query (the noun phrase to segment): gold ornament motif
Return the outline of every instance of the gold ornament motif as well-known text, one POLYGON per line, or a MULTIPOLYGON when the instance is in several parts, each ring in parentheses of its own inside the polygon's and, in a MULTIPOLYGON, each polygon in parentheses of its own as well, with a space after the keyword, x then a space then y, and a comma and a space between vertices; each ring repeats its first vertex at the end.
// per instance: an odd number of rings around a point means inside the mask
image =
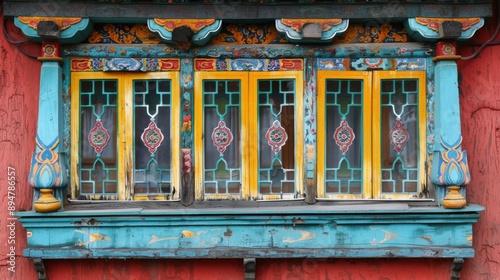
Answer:
POLYGON ((52 21, 56 23, 61 29, 62 30, 64 30, 70 27, 74 24, 81 22, 82 18, 74 18, 54 17, 18 17, 18 20, 36 30, 37 30, 38 23, 41 21, 52 21))
POLYGON ((155 23, 156 23, 161 26, 162 26, 167 30, 171 32, 177 27, 183 26, 187 26, 195 33, 199 32, 202 29, 215 23, 215 19, 168 19, 154 18, 155 23))
POLYGON ((462 31, 465 31, 469 29, 476 24, 480 22, 481 18, 477 17, 478 18, 432 18, 416 17, 415 20, 418 23, 427 27, 436 32, 438 32, 439 28, 439 25, 445 21, 449 21, 460 22, 462 25, 462 31))
POLYGON ((328 31, 334 26, 336 26, 342 23, 342 19, 288 19, 282 18, 281 21, 284 25, 291 27, 295 32, 301 33, 302 29, 305 24, 313 23, 317 23, 321 24, 323 33, 324 32, 328 31))

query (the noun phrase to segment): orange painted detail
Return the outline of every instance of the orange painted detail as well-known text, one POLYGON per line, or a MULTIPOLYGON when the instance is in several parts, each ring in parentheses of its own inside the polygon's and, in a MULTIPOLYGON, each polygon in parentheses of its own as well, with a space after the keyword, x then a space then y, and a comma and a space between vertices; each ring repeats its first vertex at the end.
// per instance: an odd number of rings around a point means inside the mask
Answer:
POLYGON ((301 33, 304 25, 310 23, 317 23, 321 24, 323 32, 328 31, 334 26, 336 26, 342 23, 342 19, 288 19, 282 18, 281 21, 284 25, 291 27, 294 31, 301 33))
POLYGON ((417 23, 426 26, 431 29, 437 32, 438 32, 439 25, 445 21, 449 21, 460 22, 462 25, 462 31, 465 31, 469 29, 476 24, 480 22, 481 18, 477 17, 478 18, 432 18, 416 17, 415 19, 417 23))
POLYGON ((392 25, 388 23, 385 23, 381 25, 375 24, 368 24, 364 25, 356 24, 350 25, 346 31, 339 36, 334 38, 334 43, 372 43, 395 42, 408 42, 408 35, 405 29, 400 26, 396 25, 392 25))
POLYGON ((280 60, 281 70, 302 70, 303 68, 303 60, 301 59, 282 59, 280 60))
POLYGON ((72 59, 71 62, 71 71, 92 71, 91 63, 92 59, 72 59))
POLYGON ((159 71, 173 71, 180 70, 180 60, 178 59, 158 59, 159 67, 159 71))
POLYGON ((198 71, 205 71, 209 70, 213 71, 216 70, 216 59, 195 59, 195 70, 198 71))
POLYGON ((74 24, 78 23, 83 19, 79 18, 74 18, 54 17, 18 17, 18 20, 36 30, 37 30, 38 23, 41 21, 52 21, 56 23, 60 28, 61 26, 61 30, 64 30, 70 27, 74 24))
POLYGON ((162 26, 167 30, 171 32, 177 27, 183 26, 187 26, 195 33, 199 32, 202 29, 208 26, 209 26, 215 22, 215 19, 168 19, 154 18, 155 23, 156 23, 161 26, 162 26))

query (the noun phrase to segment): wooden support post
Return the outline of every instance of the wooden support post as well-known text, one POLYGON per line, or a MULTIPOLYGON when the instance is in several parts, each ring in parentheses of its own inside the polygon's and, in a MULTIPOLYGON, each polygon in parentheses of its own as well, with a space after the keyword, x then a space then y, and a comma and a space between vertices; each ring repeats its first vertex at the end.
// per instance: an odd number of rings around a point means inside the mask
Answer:
POLYGON ((460 59, 456 54, 456 43, 445 42, 436 44, 436 57, 432 60, 436 62, 435 71, 435 130, 436 132, 434 144, 433 161, 431 175, 431 181, 438 186, 437 192, 438 196, 438 203, 446 208, 461 208, 466 205, 464 184, 465 186, 470 180, 469 170, 467 165, 466 152, 461 149, 462 136, 461 133, 458 91, 458 83, 457 66, 455 60, 460 59))
MULTIPOLYGON (((68 180, 68 176, 62 137, 63 131, 62 80, 62 70, 59 64, 62 60, 59 56, 59 43, 47 42, 42 44, 43 55, 39 59, 42 63, 41 71, 38 122, 36 144, 37 144, 36 151, 33 153, 30 172, 28 180, 31 186, 35 188, 35 196, 34 209, 39 212, 54 212, 61 208, 64 197, 55 198, 53 190, 55 190, 66 187, 68 180), (43 189, 43 194, 39 191, 43 189)), ((59 195, 62 192, 56 191, 59 195)))

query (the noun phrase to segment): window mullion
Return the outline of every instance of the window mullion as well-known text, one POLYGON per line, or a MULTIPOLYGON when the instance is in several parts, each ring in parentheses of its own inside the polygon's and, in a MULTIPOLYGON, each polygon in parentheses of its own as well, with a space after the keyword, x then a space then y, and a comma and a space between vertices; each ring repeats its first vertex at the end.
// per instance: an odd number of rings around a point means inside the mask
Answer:
POLYGON ((117 126, 118 132, 118 156, 119 160, 118 173, 118 200, 126 200, 131 199, 131 195, 133 195, 133 187, 134 177, 133 170, 134 166, 133 159, 133 135, 132 131, 133 125, 133 118, 132 79, 129 75, 124 74, 120 76, 118 87, 118 122, 117 126))

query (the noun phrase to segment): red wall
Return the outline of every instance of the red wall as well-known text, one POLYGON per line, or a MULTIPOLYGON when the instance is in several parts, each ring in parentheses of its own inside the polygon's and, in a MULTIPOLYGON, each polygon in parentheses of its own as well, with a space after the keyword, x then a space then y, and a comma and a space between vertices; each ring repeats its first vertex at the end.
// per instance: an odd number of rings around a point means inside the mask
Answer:
MULTIPOLYGON (((26 245, 26 232, 18 221, 14 223, 15 231, 11 232, 7 225, 14 220, 7 220, 11 217, 8 212, 8 168, 15 168, 15 192, 15 207, 17 211, 31 209, 32 191, 28 184, 29 165, 31 154, 35 149, 36 125, 36 118, 38 110, 38 93, 40 70, 41 64, 36 59, 27 57, 13 45, 6 41, 4 34, 0 34, 0 170, 0 279, 18 279, 22 280, 37 279, 32 261, 21 257, 23 249, 26 245), (11 273, 8 268, 12 266, 6 262, 10 259, 11 247, 15 245, 15 273, 11 273), (8 244, 10 235, 16 244, 8 244)), ((14 28, 9 24, 6 29, 12 35, 14 40, 24 40, 19 35, 15 36, 18 28, 14 28)), ((35 50, 28 45, 22 45, 29 53, 35 50)), ((3 12, 0 16, 0 28, 3 24, 3 12)), ((0 2, 0 11, 3 6, 0 2)))
MULTIPOLYGON (((462 274, 464 279, 500 279, 500 211, 499 207, 500 195, 499 183, 497 180, 500 173, 500 45, 491 45, 484 48, 475 59, 459 61, 459 74, 462 79, 460 86, 460 95, 463 141, 463 148, 468 151, 468 158, 472 179, 470 184, 467 188, 467 200, 478 203, 486 208, 478 222, 474 225, 473 242, 476 253, 476 258, 466 260, 462 274)), ((480 30, 471 43, 481 44, 491 38, 497 25, 497 18, 489 20, 485 26, 480 30)), ((468 56, 479 46, 465 46, 460 49, 463 57, 468 56)), ((496 36, 493 42, 498 43, 500 36, 496 36)), ((494 1, 498 7, 498 2, 494 1)))

